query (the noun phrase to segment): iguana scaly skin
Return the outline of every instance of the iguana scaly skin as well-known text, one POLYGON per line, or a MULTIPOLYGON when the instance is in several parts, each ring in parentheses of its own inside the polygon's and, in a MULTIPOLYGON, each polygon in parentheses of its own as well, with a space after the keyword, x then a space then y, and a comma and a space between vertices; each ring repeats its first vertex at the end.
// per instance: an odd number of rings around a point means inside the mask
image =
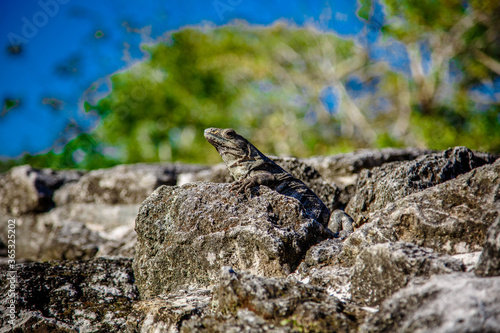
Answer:
POLYGON ((260 185, 265 185, 281 194, 298 199, 302 204, 310 216, 314 218, 324 226, 328 225, 330 213, 328 209, 320 199, 301 181, 295 178, 263 154, 253 145, 247 140, 232 129, 209 128, 204 131, 204 135, 208 142, 214 146, 221 156, 225 163, 229 171, 236 180, 232 188, 238 192, 243 193, 252 187, 260 185))

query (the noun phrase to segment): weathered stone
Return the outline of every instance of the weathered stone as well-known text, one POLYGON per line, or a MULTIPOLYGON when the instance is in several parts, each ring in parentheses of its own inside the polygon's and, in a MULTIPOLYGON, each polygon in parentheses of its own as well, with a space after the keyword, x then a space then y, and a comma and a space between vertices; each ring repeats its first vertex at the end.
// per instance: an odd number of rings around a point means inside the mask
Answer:
MULTIPOLYGON (((35 215, 25 215, 14 218, 16 225, 16 259, 20 259, 40 261, 55 260, 80 260, 93 258, 96 254, 100 245, 103 240, 98 233, 87 228, 84 223, 72 220, 60 220, 52 211, 47 213, 35 215)), ((1 238, 7 241, 7 231, 1 230, 0 234, 1 238)))
POLYGON ((483 276, 500 276, 500 215, 495 222, 490 227, 487 233, 486 241, 478 263, 475 269, 476 275, 483 276))
MULTIPOLYGON (((161 188, 145 201, 138 216, 139 204, 159 183, 177 184, 191 181, 205 172, 208 181, 234 181, 223 164, 212 168, 151 165, 124 166, 92 173, 38 170, 25 166, 0 175, 0 213, 5 221, 16 219, 16 260, 85 259, 97 257, 133 257, 137 235, 133 229, 135 217, 142 232, 138 258, 134 263, 143 300, 139 302, 128 260, 93 260, 85 262, 56 262, 20 265, 15 330, 20 331, 92 332, 96 331, 127 332, 151 331, 258 332, 333 331, 340 322, 341 330, 356 331, 358 324, 383 300, 379 313, 365 324, 364 331, 498 331, 497 290, 489 284, 498 277, 475 277, 471 271, 484 275, 498 275, 499 250, 498 229, 500 210, 500 160, 439 183, 436 176, 460 171, 462 165, 475 167, 476 158, 487 160, 492 157, 458 148, 445 153, 419 157, 416 161, 388 164, 392 158, 413 159, 419 156, 418 150, 385 150, 299 160, 292 158, 272 158, 314 190, 330 208, 337 203, 343 205, 353 189, 352 182, 364 168, 371 168, 373 175, 385 169, 389 178, 392 166, 415 164, 413 185, 418 191, 363 214, 367 222, 350 235, 344 231, 350 226, 339 212, 330 228, 342 235, 337 238, 318 224, 296 200, 276 193, 264 185, 240 194, 231 192, 228 184, 194 184, 161 188), (220 281, 220 267, 227 265, 259 276, 225 270, 220 281), (21 189, 9 197, 3 195, 13 185, 21 189), (433 274, 448 273, 433 284, 433 274), (120 284, 113 272, 130 280, 120 284), (464 268, 472 273, 449 273, 464 268), (424 176, 425 167, 429 172, 429 183, 424 176), (462 276, 473 281, 461 282, 462 276)), ((0 333, 9 331, 6 291, 9 286, 7 259, 0 259, 0 333)), ((7 229, 0 229, 0 256, 7 255, 7 229)))
POLYGON ((368 222, 359 228, 345 240, 339 261, 346 265, 352 265, 357 255, 367 246, 379 243, 402 241, 410 242, 423 247, 429 247, 438 253, 453 254, 472 252, 481 250, 489 227, 495 220, 500 213, 500 159, 493 164, 486 165, 454 179, 400 199, 381 210, 368 216, 368 222))
MULTIPOLYGON (((136 204, 118 204, 114 205, 90 203, 72 203, 74 204, 57 207, 49 212, 38 216, 39 222, 46 226, 49 232, 54 235, 54 240, 61 239, 68 239, 68 243, 74 242, 79 243, 85 240, 84 234, 77 232, 71 232, 74 224, 80 224, 92 234, 95 234, 98 238, 88 239, 87 244, 93 244, 97 247, 98 251, 94 256, 118 257, 133 258, 135 252, 136 234, 134 229, 135 225, 135 218, 139 209, 140 205, 136 204), (64 226, 67 234, 62 234, 57 232, 56 226, 64 226)), ((61 259, 80 259, 82 258, 51 257, 46 260, 61 259)))
MULTIPOLYGON (((135 250, 136 235, 134 229, 134 222, 140 205, 76 204, 57 207, 46 213, 25 215, 17 217, 10 217, 15 220, 16 230, 16 258, 39 261, 58 260, 77 260, 90 259, 96 256, 133 257, 135 250)), ((0 231, 0 238, 6 243, 8 229, 3 227, 0 231)))
POLYGON ((443 152, 421 156, 413 161, 405 162, 396 162, 388 164, 362 172, 358 181, 356 194, 346 207, 346 211, 356 222, 358 226, 365 222, 369 214, 384 208, 388 204, 406 196, 447 181, 482 165, 494 162, 496 157, 482 153, 475 153, 464 147, 456 147, 443 152))
POLYGON ((361 327, 361 332, 454 332, 458 333, 465 332, 500 332, 500 277, 488 278, 480 278, 468 273, 456 273, 452 274, 435 276, 422 285, 411 285, 399 291, 381 305, 380 310, 361 327))
POLYGON ((358 174, 364 169, 371 169, 391 162, 412 160, 420 156, 433 153, 434 151, 425 149, 411 148, 398 149, 392 148, 379 149, 381 150, 371 149, 362 149, 354 152, 329 156, 318 156, 309 158, 302 160, 305 164, 309 165, 317 170, 325 180, 331 183, 335 183, 343 189, 347 186, 356 184, 358 174))
POLYGON ((134 303, 133 309, 129 315, 126 325, 125 332, 178 332, 183 323, 189 319, 198 318, 211 313, 212 294, 210 290, 200 289, 185 291, 183 290, 158 297, 148 300, 134 303))
POLYGON ((329 239, 321 242, 311 247, 307 252, 303 262, 307 267, 320 267, 334 264, 337 256, 340 252, 342 248, 342 244, 339 240, 335 238, 336 239, 329 239))
POLYGON ((338 257, 342 249, 342 242, 338 238, 326 240, 313 246, 308 250, 304 259, 295 272, 289 276, 303 283, 324 287, 328 294, 336 297, 343 301, 351 299, 350 286, 350 277, 352 273, 352 268, 338 265, 338 257))
MULTIPOLYGON (((237 311, 236 315, 208 315, 197 319, 193 319, 183 322, 180 331, 181 333, 202 332, 236 333, 243 332, 248 333, 262 333, 266 332, 281 333, 298 332, 298 326, 294 330, 292 325, 286 326, 277 325, 272 322, 267 321, 253 312, 245 309, 242 309, 237 311)), ((283 324, 288 324, 288 321, 284 321, 283 324)))
POLYGON ((28 213, 45 212, 55 206, 52 198, 54 190, 66 183, 76 181, 84 173, 79 171, 56 171, 48 169, 35 169, 28 165, 14 167, 4 174, 0 174, 0 213, 18 216, 28 213))
POLYGON ((189 173, 202 170, 207 168, 203 166, 176 164, 133 164, 131 165, 119 165, 115 167, 107 169, 101 169, 92 171, 83 176, 78 182, 64 186, 57 191, 54 196, 54 200, 58 206, 70 203, 89 203, 122 204, 139 204, 158 187, 162 185, 175 185, 179 174, 184 173, 189 173))
POLYGON ((235 271, 228 267, 222 268, 219 286, 217 290, 218 314, 195 319, 184 323, 181 331, 220 332, 251 331, 260 332, 292 332, 297 331, 314 332, 354 332, 357 328, 357 323, 344 304, 335 298, 328 295, 323 289, 277 278, 265 278, 235 271))
POLYGON ((473 252, 465 253, 452 255, 451 257, 461 261, 462 262, 466 272, 470 272, 474 270, 479 260, 480 254, 481 256, 481 251, 475 251, 473 252))
MULTIPOLYGON (((116 258, 128 258, 132 259, 135 255, 135 249, 137 240, 137 236, 134 225, 125 225, 122 227, 116 228, 113 232, 109 233, 105 236, 103 236, 104 240, 98 247, 98 252, 96 253, 96 257, 116 258)), ((98 233, 101 235, 103 233, 98 233)))
POLYGON ((1 298, 0 303, 0 331, 11 329, 17 332, 122 332, 128 315, 132 309, 132 302, 138 299, 138 293, 134 283, 134 279, 130 260, 115 260, 98 259, 84 262, 72 262, 64 261, 44 263, 33 263, 17 265, 17 283, 15 283, 15 307, 14 326, 8 324, 11 319, 8 305, 11 298, 8 293, 11 287, 11 281, 9 277, 13 275, 7 271, 0 271, 1 298))
POLYGON ((218 279, 220 267, 227 265, 256 274, 266 276, 285 276, 295 269, 309 247, 327 238, 333 234, 311 217, 297 199, 280 194, 264 186, 252 189, 251 193, 242 194, 232 193, 230 184, 192 183, 179 187, 162 186, 145 200, 136 219, 136 231, 138 235, 134 268, 141 297, 146 299, 156 295, 179 289, 188 289, 193 286, 204 288, 212 286, 218 279))
POLYGON ((465 269, 461 261, 448 256, 439 256, 430 249, 422 248, 409 243, 398 242, 396 243, 387 243, 374 245, 363 250, 356 259, 351 278, 351 293, 354 301, 359 304, 371 306, 379 305, 384 300, 391 295, 408 284, 414 277, 429 277, 433 275, 462 271, 465 269))
POLYGON ((188 183, 201 182, 226 183, 230 183, 234 181, 234 177, 230 174, 225 164, 224 163, 220 163, 210 167, 207 169, 192 173, 187 173, 180 175, 177 184, 179 187, 188 183))

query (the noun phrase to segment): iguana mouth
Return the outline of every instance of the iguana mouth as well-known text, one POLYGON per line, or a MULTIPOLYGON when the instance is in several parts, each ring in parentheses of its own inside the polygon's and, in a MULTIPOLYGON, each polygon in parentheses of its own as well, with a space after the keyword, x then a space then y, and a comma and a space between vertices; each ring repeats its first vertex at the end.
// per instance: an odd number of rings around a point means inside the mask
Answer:
POLYGON ((231 139, 235 139, 233 138, 227 138, 226 139, 224 130, 217 128, 207 128, 204 132, 204 136, 208 142, 217 148, 218 147, 223 147, 228 148, 232 146, 233 147, 235 146, 231 139))
POLYGON ((206 128, 204 132, 204 136, 208 142, 215 146, 218 145, 223 145, 228 142, 228 140, 218 135, 218 129, 216 128, 206 128))

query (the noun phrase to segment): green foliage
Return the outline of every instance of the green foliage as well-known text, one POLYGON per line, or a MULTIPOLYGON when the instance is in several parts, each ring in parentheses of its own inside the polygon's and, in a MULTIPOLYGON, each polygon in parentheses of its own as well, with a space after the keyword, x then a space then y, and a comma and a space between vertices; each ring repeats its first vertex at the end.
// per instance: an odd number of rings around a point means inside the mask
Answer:
POLYGON ((444 149, 441 147, 449 147, 459 144, 464 146, 471 147, 483 151, 500 152, 499 117, 500 111, 498 106, 489 110, 479 113, 474 116, 461 119, 457 117, 456 113, 451 113, 441 116, 437 115, 425 116, 419 113, 414 114, 413 126, 413 130, 423 143, 424 141, 426 146, 432 149, 444 149), (453 119, 448 118, 453 116, 453 119))
POLYGON ((401 1, 395 0, 384 0, 389 18, 389 21, 394 18, 403 22, 401 24, 393 25, 387 27, 396 34, 402 37, 406 40, 414 40, 414 38, 419 38, 423 34, 428 33, 432 34, 449 31, 463 16, 465 12, 464 2, 460 0, 405 0, 401 1))
POLYGON ((102 152, 99 145, 90 134, 82 133, 66 144, 60 153, 56 153, 52 150, 45 154, 33 155, 27 154, 16 160, 12 160, 0 161, 0 172, 4 172, 14 166, 18 165, 29 164, 36 168, 68 169, 71 168, 88 169, 88 170, 113 166, 119 163, 119 159, 113 158, 102 152))
MULTIPOLYGON (((500 6, 496 0, 472 1, 468 5, 458 0, 386 0, 387 23, 383 28, 384 36, 399 39, 407 45, 412 71, 410 75, 393 71, 384 63, 370 61, 365 50, 353 42, 309 28, 295 28, 280 23, 266 29, 242 25, 200 30, 191 28, 172 33, 168 41, 144 47, 150 55, 149 59, 111 77, 112 92, 95 105, 84 102, 85 112, 95 111, 102 117, 99 125, 91 134, 81 134, 66 145, 62 151, 33 156, 27 155, 15 162, 10 161, 0 162, 0 171, 16 164, 29 163, 39 167, 94 169, 122 163, 173 161, 215 163, 220 161, 218 154, 204 139, 203 130, 208 127, 233 127, 267 154, 299 156, 322 155, 350 151, 357 148, 415 146, 442 149, 457 145, 465 145, 473 149, 500 152, 499 102, 471 93, 481 85, 492 85, 500 73, 500 30, 496 27, 500 16, 500 6), (335 110, 327 110, 320 99, 327 86, 338 98, 335 110), (423 41, 431 49, 427 56, 421 47, 423 41), (428 57, 430 68, 423 70, 422 61, 428 57)), ((372 0, 361 0, 358 15, 366 21, 372 19, 372 0)), ((4 111, 12 105, 4 101, 4 111)))
POLYGON ((360 6, 357 13, 359 17, 363 19, 368 21, 370 16, 371 8, 372 4, 370 0, 359 0, 360 6))
MULTIPOLYGON (((387 97, 395 101, 394 94, 404 97, 400 98, 401 116, 407 119, 406 125, 402 126, 408 134, 405 144, 412 142, 417 145, 440 149, 456 145, 465 145, 474 149, 499 152, 500 128, 499 107, 498 96, 496 101, 474 95, 471 90, 485 90, 485 86, 493 86, 493 82, 500 74, 500 31, 497 26, 500 15, 500 3, 496 0, 477 1, 473 0, 468 3, 458 0, 437 1, 433 0, 384 0, 387 13, 387 23, 383 28, 384 36, 402 40, 408 48, 412 71, 411 76, 404 85, 393 82, 381 87, 379 94, 387 92, 394 97, 387 97), (422 60, 428 57, 431 64, 429 72, 425 72, 422 67, 422 60), (430 53, 423 55, 419 45, 424 42, 429 45, 430 53)), ((365 13, 374 4, 369 0, 363 0, 365 4, 361 8, 365 13)))
POLYGON ((151 55, 150 60, 112 77, 113 90, 111 94, 99 102, 94 108, 102 117, 102 122, 96 132, 106 144, 118 147, 125 157, 125 162, 130 163, 142 161, 150 162, 174 160, 189 162, 216 162, 220 159, 215 150, 210 148, 203 137, 203 130, 208 127, 233 127, 268 153, 306 155, 327 153, 335 147, 336 139, 335 126, 340 122, 325 110, 318 97, 322 88, 334 79, 321 67, 326 63, 332 67, 331 60, 346 61, 359 51, 351 41, 343 40, 330 34, 322 34, 313 30, 288 28, 280 24, 268 29, 251 29, 247 27, 225 27, 204 32, 193 29, 185 29, 171 35, 171 42, 145 48, 151 55), (306 116, 315 119, 313 125, 307 125, 306 116))

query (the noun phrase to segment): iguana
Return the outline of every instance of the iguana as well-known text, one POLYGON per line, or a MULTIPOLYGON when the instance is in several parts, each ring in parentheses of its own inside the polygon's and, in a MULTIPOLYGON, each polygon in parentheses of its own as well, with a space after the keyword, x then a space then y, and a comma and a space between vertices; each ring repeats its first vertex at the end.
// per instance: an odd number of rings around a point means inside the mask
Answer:
POLYGON ((295 178, 290 174, 262 153, 253 145, 250 142, 230 128, 228 129, 209 128, 204 131, 204 135, 207 141, 214 146, 222 158, 235 180, 232 190, 242 193, 253 187, 260 185, 265 185, 281 194, 295 198, 299 200, 305 208, 309 215, 326 227, 329 221, 330 211, 318 197, 301 181, 295 178))

